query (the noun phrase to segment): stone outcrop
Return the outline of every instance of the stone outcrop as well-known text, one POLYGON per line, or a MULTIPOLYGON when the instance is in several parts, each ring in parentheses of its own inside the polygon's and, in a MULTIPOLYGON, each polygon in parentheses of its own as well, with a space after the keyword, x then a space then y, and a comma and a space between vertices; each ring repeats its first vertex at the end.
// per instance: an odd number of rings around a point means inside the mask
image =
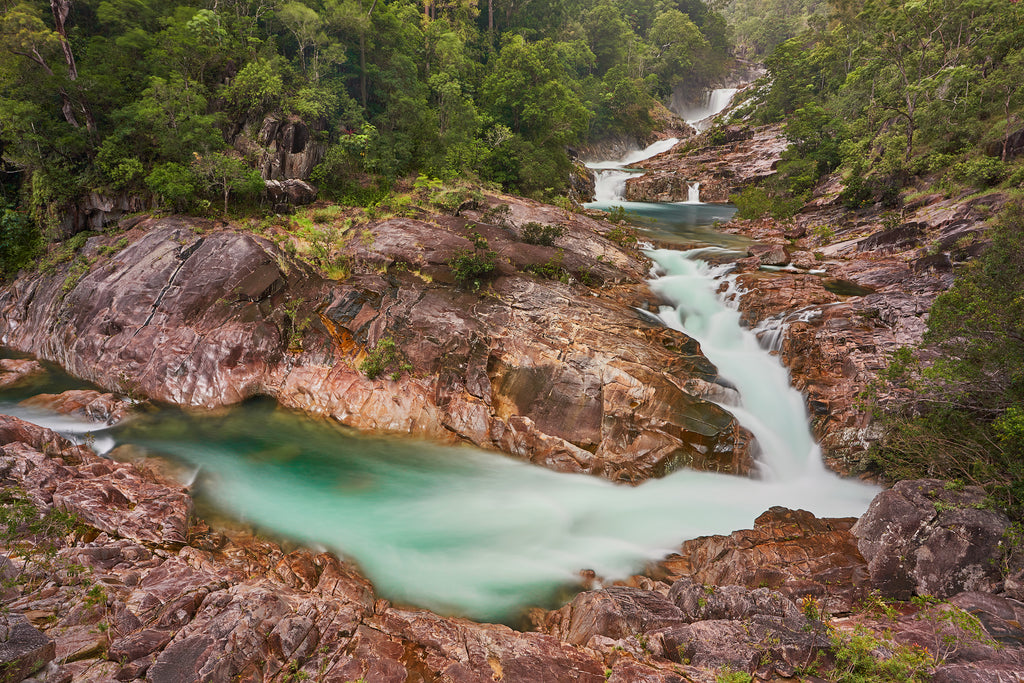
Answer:
POLYGON ((104 393, 94 390, 70 390, 57 394, 38 394, 22 401, 21 405, 80 418, 88 421, 110 425, 121 423, 130 413, 133 403, 110 393, 104 393))
POLYGON ((60 233, 66 238, 87 230, 99 231, 121 219, 125 215, 153 209, 156 205, 152 198, 144 195, 128 194, 106 195, 93 192, 85 195, 75 202, 67 205, 61 222, 60 233))
POLYGON ((597 474, 616 480, 637 481, 685 466, 742 473, 748 470, 747 435, 727 412, 702 398, 722 391, 716 372, 692 339, 654 324, 632 309, 647 303, 644 262, 601 235, 609 225, 525 201, 513 203, 510 220, 491 224, 480 210, 467 209, 461 217, 393 218, 363 225, 337 237, 338 257, 351 265, 352 274, 345 281, 328 281, 267 239, 216 225, 174 218, 143 220, 123 235, 131 244, 111 255, 100 249, 115 237, 92 238, 82 252, 96 264, 79 282, 68 281, 67 265, 51 276, 32 274, 0 290, 0 339, 4 344, 55 361, 76 375, 121 393, 189 406, 212 407, 266 394, 289 406, 329 416, 359 429, 413 434, 446 442, 460 440, 503 450, 553 469, 597 474), (456 253, 473 248, 470 229, 485 238, 496 255, 497 274, 484 295, 456 286, 449 263, 456 253), (393 341, 400 359, 381 378, 370 379, 359 368, 369 353, 382 341, 393 341), (515 226, 531 221, 562 225, 565 231, 553 247, 524 244, 515 226), (526 268, 557 260, 565 283, 523 273, 526 268))
POLYGON ((736 531, 727 536, 708 536, 684 542, 678 550, 648 569, 650 576, 668 582, 688 578, 707 585, 736 585, 750 588, 767 587, 780 592, 794 601, 809 596, 821 601, 832 613, 848 612, 867 592, 869 579, 866 563, 857 546, 857 539, 849 532, 856 519, 820 519, 806 511, 773 507, 755 520, 753 529, 736 531))
POLYGON ((258 157, 257 169, 265 181, 282 181, 291 179, 308 180, 313 170, 322 160, 326 150, 326 144, 318 139, 315 130, 297 116, 284 117, 271 115, 264 118, 257 129, 247 129, 235 139, 235 147, 244 154, 258 157))
POLYGON ((1002 589, 1002 567, 1004 535, 1011 522, 1003 513, 985 507, 985 493, 978 487, 947 487, 939 480, 907 480, 878 495, 852 530, 858 541, 858 548, 867 560, 873 586, 888 597, 905 600, 916 594, 948 598, 964 591, 991 593, 1002 589))
POLYGON ((44 368, 36 360, 2 358, 0 361, 0 388, 8 388, 25 382, 32 377, 39 376, 45 373, 44 368))
POLYGON ((4 683, 17 683, 42 668, 55 657, 55 642, 29 623, 23 614, 5 612, 0 614, 0 680, 4 683))
POLYGON ((291 207, 313 203, 316 198, 318 191, 316 187, 301 179, 287 179, 283 180, 266 180, 265 183, 267 195, 276 211, 286 213, 291 207))
MULTIPOLYGON (((954 282, 950 264, 976 255, 982 246, 986 217, 1005 200, 996 195, 961 203, 935 196, 905 207, 901 228, 886 227, 894 221, 874 209, 852 214, 826 201, 808 209, 788 223, 768 219, 733 222, 726 230, 740 232, 765 243, 782 246, 792 239, 797 249, 816 252, 814 260, 796 264, 806 272, 782 273, 747 272, 738 277, 744 292, 738 303, 745 323, 762 334, 762 341, 771 347, 791 371, 794 385, 806 394, 814 431, 832 468, 843 472, 859 468, 861 455, 878 436, 860 398, 896 349, 919 343, 926 328, 927 314, 935 298, 954 282)), ((881 393, 879 400, 883 406, 900 398, 881 393)))
POLYGON ((625 196, 628 201, 661 202, 687 201, 691 182, 700 182, 700 201, 717 203, 727 202, 730 194, 740 191, 746 185, 773 174, 782 153, 789 144, 781 135, 781 126, 774 125, 753 129, 736 127, 722 132, 712 130, 679 145, 668 151, 631 166, 645 171, 643 175, 627 180, 625 196), (723 137, 720 141, 712 136, 717 135, 723 137))

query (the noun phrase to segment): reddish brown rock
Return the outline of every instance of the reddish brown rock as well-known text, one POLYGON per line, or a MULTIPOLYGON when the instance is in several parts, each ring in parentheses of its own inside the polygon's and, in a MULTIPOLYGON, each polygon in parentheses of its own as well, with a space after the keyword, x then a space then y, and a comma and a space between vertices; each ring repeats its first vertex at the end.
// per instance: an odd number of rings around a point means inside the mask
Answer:
POLYGON ((855 519, 820 519, 805 511, 774 507, 756 519, 753 529, 738 531, 726 536, 710 536, 686 541, 678 551, 655 565, 650 572, 653 577, 672 583, 684 577, 708 586, 736 585, 750 588, 769 587, 794 600, 809 596, 826 601, 831 612, 848 611, 868 590, 868 575, 865 561, 858 550, 856 540, 850 531, 855 519))
POLYGON ((508 199, 512 205, 507 221, 516 226, 531 221, 564 226, 555 248, 523 244, 506 225, 487 223, 481 210, 467 210, 462 218, 438 216, 431 221, 395 218, 366 225, 343 244, 344 255, 360 268, 342 283, 325 280, 263 238, 229 230, 194 231, 192 223, 176 218, 142 220, 133 230, 131 245, 110 257, 97 254, 97 266, 70 291, 64 292, 65 273, 21 279, 0 291, 0 331, 13 346, 56 361, 74 374, 118 391, 184 405, 212 407, 259 395, 369 431, 390 431, 502 449, 546 467, 635 482, 685 466, 742 473, 748 471, 747 436, 729 413, 701 397, 716 392, 717 373, 692 339, 654 324, 631 308, 648 297, 643 287, 618 283, 642 281, 647 265, 600 234, 611 226, 536 203, 508 199), (448 263, 459 250, 471 248, 468 221, 498 255, 498 275, 484 296, 455 286, 448 263), (379 378, 369 379, 359 366, 381 340, 394 340, 401 360, 379 378), (559 253, 565 274, 605 285, 597 289, 524 274, 518 268, 549 261, 559 253))
POLYGON ((24 381, 30 377, 37 376, 45 373, 44 368, 35 360, 18 359, 0 358, 0 388, 11 386, 24 381))
POLYGON ((783 151, 790 143, 784 138, 780 124, 753 129, 749 135, 739 135, 718 145, 712 144, 706 133, 687 144, 681 144, 669 151, 638 163, 633 167, 645 169, 643 176, 627 180, 625 196, 630 201, 663 202, 687 201, 691 182, 700 182, 700 199, 705 202, 720 203, 729 201, 728 197, 750 183, 773 174, 783 151))
POLYGON ((748 255, 757 258, 760 264, 774 266, 783 266, 789 263, 789 255, 786 250, 782 245, 774 244, 756 244, 749 247, 747 251, 748 255))
MULTIPOLYGON (((598 654, 540 633, 523 633, 504 626, 481 624, 398 607, 374 598, 370 585, 353 567, 330 556, 298 551, 286 555, 272 543, 236 536, 215 553, 185 545, 180 551, 144 548, 129 538, 161 535, 160 515, 150 515, 151 530, 141 533, 134 519, 115 503, 102 521, 108 529, 61 540, 64 545, 43 578, 16 585, 15 596, 5 596, 5 608, 30 612, 49 624, 67 663, 47 673, 44 680, 80 683, 135 679, 180 683, 227 680, 272 681, 294 676, 323 682, 437 680, 470 682, 575 680, 594 683, 605 681, 605 663, 598 654)), ((178 494, 179 488, 133 475, 129 466, 103 461, 82 448, 75 449, 76 463, 60 459, 59 448, 69 446, 53 433, 12 418, 0 418, 4 484, 18 483, 45 508, 52 491, 80 487, 88 498, 114 481, 125 497, 144 509, 178 494), (35 450, 32 443, 58 449, 51 457, 35 450)), ((638 663, 631 669, 641 680, 668 681, 662 668, 638 663)), ((40 634, 35 638, 50 650, 40 661, 53 657, 53 641, 40 634)))
POLYGON ((93 390, 71 390, 56 394, 39 394, 23 401, 22 405, 83 418, 90 421, 112 425, 123 421, 132 408, 131 403, 122 398, 110 393, 103 393, 93 390))

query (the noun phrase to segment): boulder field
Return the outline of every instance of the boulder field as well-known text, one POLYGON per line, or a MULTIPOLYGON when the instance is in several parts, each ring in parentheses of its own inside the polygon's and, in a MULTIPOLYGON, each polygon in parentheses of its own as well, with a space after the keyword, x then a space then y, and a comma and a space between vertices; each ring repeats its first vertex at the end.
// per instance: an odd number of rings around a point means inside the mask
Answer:
POLYGON ((896 652, 916 652, 937 681, 1009 681, 1024 674, 1020 558, 1002 546, 1009 523, 1000 513, 978 509, 981 492, 970 488, 956 490, 933 481, 909 481, 879 495, 862 519, 818 519, 806 512, 773 508, 757 519, 754 529, 688 541, 672 556, 625 582, 584 591, 559 610, 532 610, 532 631, 444 616, 382 600, 354 566, 325 553, 291 551, 242 532, 214 530, 196 518, 187 490, 158 476, 144 461, 128 464, 102 458, 52 432, 11 417, 0 417, 0 471, 5 510, 20 509, 21 523, 5 529, 2 540, 3 612, 0 622, 0 680, 45 683, 132 681, 163 683, 210 681, 434 682, 539 681, 710 683, 727 671, 746 672, 770 681, 843 671, 842 653, 852 637, 876 639, 880 660, 896 652), (889 603, 924 590, 949 602, 889 603), (954 623, 943 614, 966 615, 954 623))
POLYGON ((748 435, 726 411, 706 399, 730 393, 693 339, 662 327, 635 309, 652 305, 644 281, 649 265, 639 252, 607 238, 611 224, 524 200, 491 197, 488 205, 451 215, 383 218, 354 225, 314 224, 312 241, 348 269, 340 280, 327 280, 295 254, 299 241, 292 225, 261 235, 237 226, 176 217, 124 220, 114 232, 91 237, 73 258, 22 276, 0 289, 0 344, 57 363, 75 375, 119 393, 193 407, 212 407, 260 396, 364 430, 408 434, 444 442, 463 441, 506 452, 556 470, 589 473, 620 481, 640 481, 684 466, 738 473, 749 471, 748 435), (451 264, 460 255, 483 260, 492 254, 496 276, 476 287, 455 281, 451 264), (524 243, 521 227, 533 222, 561 228, 553 247, 524 243))

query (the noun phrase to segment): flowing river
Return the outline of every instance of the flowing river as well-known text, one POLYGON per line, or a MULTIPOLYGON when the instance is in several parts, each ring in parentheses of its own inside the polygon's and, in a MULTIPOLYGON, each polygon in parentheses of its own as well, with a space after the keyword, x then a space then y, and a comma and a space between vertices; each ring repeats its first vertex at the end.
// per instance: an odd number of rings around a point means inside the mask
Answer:
MULTIPOLYGON (((622 578, 671 551, 684 539, 750 527, 755 517, 772 505, 807 509, 824 516, 860 515, 876 491, 826 472, 810 434, 802 397, 789 386, 787 371, 740 326, 738 312, 718 293, 723 282, 734 289, 727 266, 709 264, 700 257, 729 249, 733 242, 708 230, 715 216, 728 216, 730 208, 695 204, 652 206, 661 231, 708 245, 695 251, 649 250, 656 267, 650 286, 669 302, 659 313, 664 323, 698 339, 708 357, 738 390, 739 400, 725 407, 756 435, 760 447, 758 479, 683 470, 632 488, 592 477, 551 472, 492 452, 435 445, 402 438, 370 437, 260 401, 201 416, 163 407, 109 429, 30 411, 17 402, 29 394, 82 386, 53 369, 48 383, 0 394, 0 412, 17 415, 74 436, 116 456, 153 455, 175 460, 202 507, 215 509, 269 533, 354 559, 384 598, 483 620, 511 620, 527 605, 550 604, 560 591, 578 586, 579 572, 587 568, 608 579, 622 578)), ((643 218, 644 207, 627 207, 643 218)))

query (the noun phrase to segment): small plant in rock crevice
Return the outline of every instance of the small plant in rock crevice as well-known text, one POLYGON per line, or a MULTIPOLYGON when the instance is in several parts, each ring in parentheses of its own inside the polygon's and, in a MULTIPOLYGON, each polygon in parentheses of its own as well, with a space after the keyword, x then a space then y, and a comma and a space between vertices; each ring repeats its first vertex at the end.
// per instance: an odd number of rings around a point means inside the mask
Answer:
POLYGON ((472 249, 466 249, 458 250, 448 263, 455 281, 461 286, 472 291, 478 291, 483 283, 495 276, 497 265, 497 253, 490 249, 488 241, 477 232, 473 230, 470 235, 474 245, 472 249))
POLYGON ((402 372, 411 372, 413 367, 404 357, 394 340, 389 337, 383 337, 372 349, 368 350, 366 358, 360 363, 359 368, 369 379, 374 380, 390 370, 390 378, 396 381, 402 372))
POLYGON ((534 274, 546 279, 558 280, 567 283, 569 279, 569 275, 562 265, 564 254, 563 250, 559 249, 556 254, 547 261, 539 264, 531 264, 524 267, 523 270, 534 274))

